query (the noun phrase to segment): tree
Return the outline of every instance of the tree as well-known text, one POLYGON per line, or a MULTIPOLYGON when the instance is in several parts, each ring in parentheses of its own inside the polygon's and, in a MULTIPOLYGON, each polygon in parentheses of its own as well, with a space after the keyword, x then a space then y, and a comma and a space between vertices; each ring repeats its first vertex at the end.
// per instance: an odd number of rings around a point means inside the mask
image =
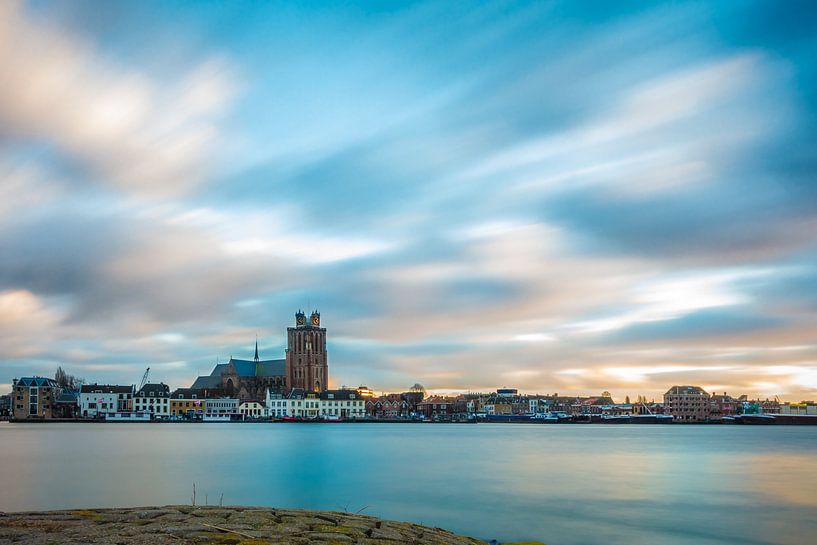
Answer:
POLYGON ((420 383, 416 383, 406 392, 401 395, 402 399, 407 402, 409 411, 413 413, 417 411, 417 405, 422 402, 426 395, 426 390, 420 383))
POLYGON ((630 404, 630 398, 631 397, 627 396, 625 398, 625 404, 630 404))
POLYGON ((56 371, 54 379, 61 388, 68 389, 78 389, 85 383, 85 379, 68 374, 60 365, 56 371))

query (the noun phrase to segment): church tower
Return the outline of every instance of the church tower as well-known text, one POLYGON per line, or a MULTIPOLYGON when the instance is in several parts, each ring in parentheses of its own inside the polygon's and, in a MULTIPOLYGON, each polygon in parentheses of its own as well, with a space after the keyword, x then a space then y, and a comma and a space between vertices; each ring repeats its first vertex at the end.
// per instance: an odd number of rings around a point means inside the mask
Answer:
POLYGON ((320 314, 316 309, 308 318, 300 309, 295 316, 295 327, 287 327, 286 375, 288 388, 301 388, 307 391, 319 392, 328 388, 328 368, 326 348, 326 329, 320 326, 320 314))

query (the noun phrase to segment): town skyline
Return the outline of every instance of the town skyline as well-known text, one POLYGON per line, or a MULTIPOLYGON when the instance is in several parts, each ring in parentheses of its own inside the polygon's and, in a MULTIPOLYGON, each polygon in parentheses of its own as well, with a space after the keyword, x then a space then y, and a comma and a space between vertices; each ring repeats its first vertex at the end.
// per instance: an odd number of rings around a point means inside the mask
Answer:
POLYGON ((817 156, 812 149, 817 125, 813 8, 809 3, 528 3, 473 5, 443 2, 337 4, 332 7, 274 4, 125 2, 0 2, 0 395, 9 391, 13 377, 53 374, 58 365, 92 381, 133 384, 148 366, 168 383, 186 384, 231 356, 250 356, 257 335, 264 357, 281 358, 295 310, 322 310, 334 386, 365 386, 396 392, 420 381, 431 392, 489 391, 506 386, 525 391, 658 397, 672 385, 699 385, 710 391, 795 401, 817 398, 817 156))

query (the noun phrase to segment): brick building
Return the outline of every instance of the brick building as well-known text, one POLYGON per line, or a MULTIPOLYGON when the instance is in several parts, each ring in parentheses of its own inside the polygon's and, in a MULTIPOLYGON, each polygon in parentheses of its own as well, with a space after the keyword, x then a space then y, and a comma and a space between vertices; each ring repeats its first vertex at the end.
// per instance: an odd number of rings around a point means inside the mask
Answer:
POLYGON ((452 397, 433 396, 418 403, 417 411, 429 420, 449 420, 457 416, 465 416, 467 413, 467 402, 464 396, 452 397))
POLYGON ((326 345, 326 329, 320 326, 320 314, 316 309, 308 318, 300 309, 295 315, 295 327, 287 327, 287 349, 284 359, 260 360, 257 340, 254 358, 250 360, 232 358, 226 363, 216 365, 210 375, 198 377, 190 389, 206 391, 210 395, 236 397, 243 401, 263 401, 269 391, 285 395, 296 389, 312 392, 319 392, 328 388, 329 375, 326 345))
POLYGON ((711 402, 710 395, 700 387, 687 385, 683 386, 674 386, 664 394, 664 413, 673 416, 674 420, 678 422, 704 422, 709 420, 711 413, 711 402))
POLYGON ((12 389, 12 418, 17 419, 49 419, 54 417, 55 401, 60 393, 60 387, 53 379, 35 376, 14 379, 12 389))
POLYGON ((710 398, 710 418, 717 419, 742 413, 742 403, 725 392, 722 394, 713 393, 710 398))
POLYGON ((366 414, 374 418, 393 419, 404 418, 410 416, 410 407, 408 402, 403 398, 402 394, 387 394, 382 396, 369 398, 366 401, 366 414))

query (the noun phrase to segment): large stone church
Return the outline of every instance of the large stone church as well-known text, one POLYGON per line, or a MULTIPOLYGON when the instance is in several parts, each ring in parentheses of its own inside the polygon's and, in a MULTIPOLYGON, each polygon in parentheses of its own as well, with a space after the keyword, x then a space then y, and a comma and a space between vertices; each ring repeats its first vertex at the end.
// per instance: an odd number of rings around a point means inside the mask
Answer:
POLYGON ((295 316, 295 327, 287 327, 287 347, 284 359, 268 360, 260 360, 256 341, 254 360, 246 360, 231 358, 227 363, 217 364, 209 376, 199 376, 191 388, 206 391, 206 395, 223 395, 231 397, 237 397, 242 400, 264 400, 268 388, 277 393, 287 394, 294 388, 317 392, 327 389, 329 376, 326 346, 326 329, 320 325, 320 313, 315 309, 308 318, 300 309, 295 316))

